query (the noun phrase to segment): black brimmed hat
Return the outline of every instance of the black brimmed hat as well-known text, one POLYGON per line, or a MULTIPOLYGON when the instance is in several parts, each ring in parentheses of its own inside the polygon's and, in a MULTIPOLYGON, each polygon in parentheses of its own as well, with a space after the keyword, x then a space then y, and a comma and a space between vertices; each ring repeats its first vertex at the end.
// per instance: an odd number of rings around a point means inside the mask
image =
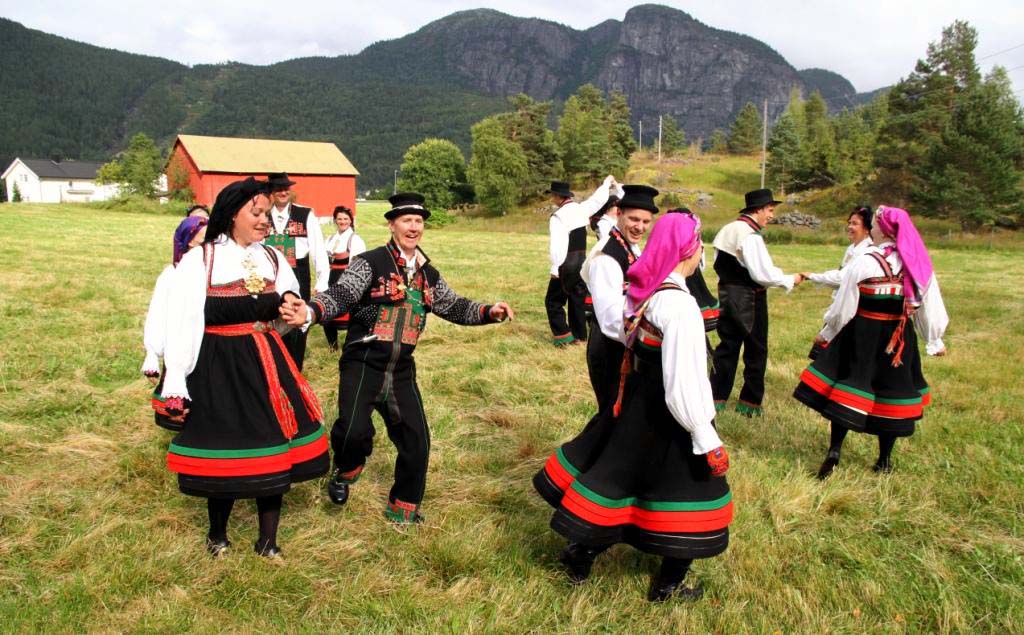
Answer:
POLYGON ((573 198, 574 194, 570 189, 569 183, 560 181, 552 181, 550 188, 546 192, 546 193, 560 196, 564 198, 573 198))
POLYGON ((408 214, 416 214, 421 216, 425 220, 429 218, 431 214, 424 206, 425 199, 422 194, 414 193, 398 193, 388 198, 393 208, 384 215, 385 219, 392 220, 398 217, 408 214))
POLYGON ((272 191, 277 191, 289 188, 296 183, 288 178, 288 174, 283 172, 281 173, 274 173, 268 174, 268 178, 267 181, 272 191))
POLYGON ((752 191, 745 194, 745 207, 739 212, 743 213, 762 208, 769 205, 777 205, 782 204, 782 201, 775 200, 770 189, 765 188, 752 191))
POLYGON ((624 195, 617 205, 623 212, 628 209, 641 209, 656 214, 660 211, 653 200, 659 194, 658 190, 652 187, 644 185, 624 185, 622 188, 624 195))

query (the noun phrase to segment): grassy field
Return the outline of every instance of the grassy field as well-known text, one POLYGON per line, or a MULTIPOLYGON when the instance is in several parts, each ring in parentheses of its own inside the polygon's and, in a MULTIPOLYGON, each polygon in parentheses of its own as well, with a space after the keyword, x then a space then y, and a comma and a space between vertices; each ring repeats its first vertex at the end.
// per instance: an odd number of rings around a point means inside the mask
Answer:
MULTIPOLYGON (((599 559, 590 582, 570 588, 554 558, 564 542, 547 527, 551 511, 533 492, 529 480, 555 446, 580 430, 594 408, 582 348, 552 349, 541 303, 546 281, 546 238, 520 215, 496 221, 468 220, 427 234, 422 244, 454 288, 473 299, 509 301, 519 313, 512 324, 465 329, 432 318, 418 349, 419 379, 434 440, 422 526, 399 531, 381 517, 395 454, 382 431, 367 470, 344 509, 327 502, 322 481, 300 485, 286 496, 280 540, 285 559, 267 562, 250 551, 256 532, 253 505, 238 504, 228 533, 236 547, 228 558, 212 560, 202 548, 207 516, 202 500, 181 496, 163 461, 170 434, 154 426, 141 364, 141 327, 152 284, 170 256, 170 237, 178 218, 83 207, 0 205, 0 548, 0 631, 267 632, 803 632, 1024 632, 1024 432, 1019 353, 1024 347, 1024 292, 1009 278, 1024 252, 1007 246, 943 247, 932 251, 952 320, 946 358, 923 360, 935 400, 916 436, 897 443, 894 474, 880 477, 869 472, 877 449, 872 439, 852 434, 839 471, 825 484, 811 478, 827 446, 827 425, 789 397, 830 294, 809 286, 771 294, 771 347, 765 417, 751 421, 727 412, 718 423, 734 464, 729 474, 737 509, 729 551, 693 568, 709 592, 701 603, 651 606, 643 598, 655 559, 620 545, 599 559)), ((337 364, 317 330, 310 337, 306 373, 333 418, 337 364)), ((842 245, 778 244, 771 249, 786 271, 833 268, 842 255, 842 245)), ((360 206, 359 230, 371 246, 385 239, 380 204, 360 206)), ((725 204, 709 214, 709 226, 733 213, 725 204)), ((742 192, 750 170, 726 189, 742 192)))

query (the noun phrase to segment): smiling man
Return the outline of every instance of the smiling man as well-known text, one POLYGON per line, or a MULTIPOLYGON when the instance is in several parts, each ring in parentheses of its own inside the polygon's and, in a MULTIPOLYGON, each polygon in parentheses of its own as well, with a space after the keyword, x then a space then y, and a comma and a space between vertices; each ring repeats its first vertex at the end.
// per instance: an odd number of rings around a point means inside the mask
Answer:
POLYGON ((314 322, 324 323, 341 314, 350 313, 350 324, 339 365, 339 412, 331 433, 335 467, 327 487, 331 501, 342 506, 348 499, 350 485, 358 479, 373 448, 374 428, 370 420, 373 409, 382 416, 389 437, 398 449, 394 482, 384 516, 397 523, 420 522, 419 507, 424 494, 429 454, 430 435, 417 382, 413 354, 430 312, 459 325, 491 324, 514 318, 514 313, 505 301, 490 305, 473 302, 455 293, 418 247, 429 213, 420 194, 400 193, 389 198, 393 208, 385 214, 392 237, 388 244, 355 256, 337 282, 307 305, 297 299, 281 308, 282 315, 292 325, 307 326, 314 322))

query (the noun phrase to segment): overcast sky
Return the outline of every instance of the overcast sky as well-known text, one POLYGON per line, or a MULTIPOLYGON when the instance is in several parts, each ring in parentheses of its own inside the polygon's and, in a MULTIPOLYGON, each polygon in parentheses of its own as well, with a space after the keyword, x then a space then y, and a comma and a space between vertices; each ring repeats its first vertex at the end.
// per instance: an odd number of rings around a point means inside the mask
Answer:
MULTIPOLYGON (((459 10, 489 7, 517 16, 545 18, 582 30, 610 18, 620 20, 634 3, 608 0, 563 0, 549 3, 536 0, 457 2, 450 0, 294 0, 290 2, 250 0, 182 0, 157 2, 110 0, 49 1, 0 0, 0 15, 33 28, 101 46, 164 57, 189 64, 234 61, 263 64, 304 56, 353 54, 376 41, 401 37, 432 21, 459 10)), ((1016 89, 1024 89, 1024 45, 1024 6, 1024 0, 861 0, 857 2, 790 0, 759 2, 736 0, 667 0, 661 3, 686 11, 706 25, 754 36, 780 52, 795 68, 821 67, 843 74, 861 92, 888 85, 909 73, 929 42, 939 39, 942 27, 959 18, 969 21, 979 32, 978 57, 983 70, 997 63, 1010 70, 1016 89)))

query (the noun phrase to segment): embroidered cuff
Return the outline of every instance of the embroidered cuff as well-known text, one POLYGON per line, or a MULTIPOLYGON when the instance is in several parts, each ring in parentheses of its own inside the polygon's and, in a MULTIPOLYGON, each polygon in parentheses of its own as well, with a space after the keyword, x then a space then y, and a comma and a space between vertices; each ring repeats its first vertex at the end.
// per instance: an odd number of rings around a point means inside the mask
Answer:
POLYGON ((185 375, 180 372, 173 372, 168 370, 165 376, 163 390, 161 396, 165 398, 177 397, 181 397, 185 399, 190 399, 187 388, 185 375))

